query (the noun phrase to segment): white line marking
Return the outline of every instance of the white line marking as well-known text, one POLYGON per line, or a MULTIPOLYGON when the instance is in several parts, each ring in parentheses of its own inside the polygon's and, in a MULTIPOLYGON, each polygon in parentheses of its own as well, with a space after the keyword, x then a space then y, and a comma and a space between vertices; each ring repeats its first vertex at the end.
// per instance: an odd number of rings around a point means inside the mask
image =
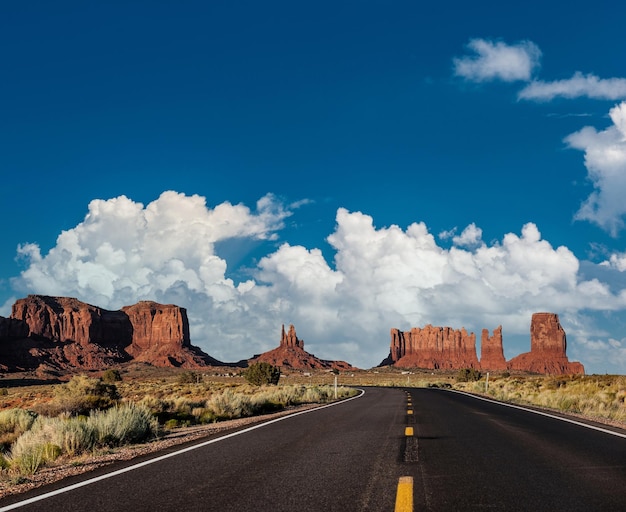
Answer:
POLYGON ((457 393, 477 399, 485 401, 499 405, 513 408, 533 413, 573 424, 613 435, 622 438, 626 438, 626 434, 596 426, 586 423, 568 418, 521 406, 499 401, 457 390, 443 390, 445 391, 457 393))
POLYGON ((213 439, 170 453, 130 466, 62 488, 25 500, 0 508, 0 512, 9 511, 67 492, 134 470, 187 452, 255 430, 296 416, 309 413, 344 403, 361 397, 365 394, 365 390, 359 389, 361 393, 356 396, 315 408, 297 412, 254 425, 245 429, 235 432, 213 439))

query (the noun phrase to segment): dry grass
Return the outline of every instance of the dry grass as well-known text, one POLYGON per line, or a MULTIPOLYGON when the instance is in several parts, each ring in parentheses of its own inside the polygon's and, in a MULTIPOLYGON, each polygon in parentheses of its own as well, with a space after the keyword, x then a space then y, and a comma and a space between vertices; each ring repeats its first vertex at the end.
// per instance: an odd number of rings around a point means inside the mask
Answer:
MULTIPOLYGON (((626 376, 597 375, 577 376, 510 376, 506 377, 498 376, 490 378, 486 394, 496 399, 509 402, 538 406, 562 412, 581 415, 595 420, 621 424, 626 427, 626 376)), ((469 383, 456 383, 456 388, 474 392, 485 393, 486 381, 484 377, 481 381, 469 383)))

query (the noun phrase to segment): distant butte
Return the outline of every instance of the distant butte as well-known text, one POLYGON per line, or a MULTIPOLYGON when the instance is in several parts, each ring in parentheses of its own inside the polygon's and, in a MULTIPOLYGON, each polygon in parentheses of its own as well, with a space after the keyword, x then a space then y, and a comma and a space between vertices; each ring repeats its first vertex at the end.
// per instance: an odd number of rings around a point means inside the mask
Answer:
POLYGON ((162 367, 200 368, 204 366, 223 364, 190 344, 188 319, 185 309, 174 305, 164 305, 149 301, 142 301, 134 305, 125 307, 118 311, 110 311, 80 301, 74 298, 31 295, 14 303, 10 319, 0 317, 0 368, 6 371, 19 371, 34 370, 60 372, 75 370, 96 370, 131 361, 139 361, 162 367))
POLYGON ((531 342, 531 351, 520 355, 507 362, 504 358, 502 336, 502 325, 495 329, 491 337, 487 329, 483 329, 481 339, 481 361, 476 358, 475 335, 463 329, 457 330, 447 327, 436 327, 429 325, 423 328, 413 328, 407 333, 394 328, 391 329, 390 355, 380 364, 401 367, 413 367, 429 369, 453 369, 472 368, 497 371, 512 370, 543 374, 584 374, 584 366, 578 362, 570 362, 566 355, 566 336, 557 314, 541 312, 532 315, 530 332, 531 342))
POLYGON ((350 370, 354 369, 350 364, 344 361, 333 361, 320 359, 309 353, 304 350, 304 341, 298 338, 294 326, 291 324, 287 333, 283 324, 282 329, 280 343, 277 348, 253 357, 247 362, 250 364, 261 362, 266 362, 283 368, 300 369, 323 369, 350 370))

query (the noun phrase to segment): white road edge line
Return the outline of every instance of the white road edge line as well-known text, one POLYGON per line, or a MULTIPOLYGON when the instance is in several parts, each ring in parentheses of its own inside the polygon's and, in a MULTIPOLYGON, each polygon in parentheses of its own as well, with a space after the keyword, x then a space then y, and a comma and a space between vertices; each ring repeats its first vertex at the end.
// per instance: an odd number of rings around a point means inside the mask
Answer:
POLYGON ((626 434, 603 428, 579 421, 549 413, 521 406, 495 400, 465 392, 457 390, 443 390, 460 394, 499 405, 517 409, 548 417, 591 429, 623 438, 626 438, 626 434))
POLYGON ((342 404, 349 401, 362 397, 365 393, 365 389, 359 389, 360 394, 353 397, 342 400, 318 407, 297 412, 254 425, 239 431, 235 432, 213 439, 170 453, 130 466, 62 488, 0 508, 0 512, 9 511, 67 492, 134 470, 190 451, 252 431, 296 416, 313 412, 322 409, 342 404))

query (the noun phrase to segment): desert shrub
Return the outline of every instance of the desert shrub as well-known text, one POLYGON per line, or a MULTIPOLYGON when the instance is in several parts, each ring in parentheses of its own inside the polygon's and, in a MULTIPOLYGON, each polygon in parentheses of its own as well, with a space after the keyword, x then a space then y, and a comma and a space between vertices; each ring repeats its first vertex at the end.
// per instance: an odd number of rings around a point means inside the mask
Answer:
POLYGON ((115 382, 121 382, 122 380, 121 374, 120 374, 119 370, 115 369, 107 369, 102 375, 102 381, 105 383, 111 384, 115 382))
POLYGON ((28 410, 17 408, 12 408, 0 411, 0 434, 9 433, 16 433, 20 434, 30 429, 32 425, 37 417, 37 413, 28 410))
POLYGON ((0 411, 0 448, 6 449, 22 434, 31 428, 37 416, 36 413, 22 409, 15 408, 0 411))
POLYGON ((158 423, 147 408, 130 404, 115 407, 104 411, 93 411, 89 417, 74 417, 66 415, 54 418, 40 417, 34 422, 32 428, 24 433, 13 443, 7 460, 12 470, 20 474, 33 474, 43 465, 53 461, 61 455, 75 456, 99 448, 142 442, 158 435, 158 423))
POLYGON ((115 385, 106 383, 98 379, 90 378, 84 375, 74 376, 68 383, 57 386, 54 390, 53 400, 50 404, 53 409, 56 408, 58 413, 64 412, 75 415, 86 414, 95 409, 106 409, 112 407, 120 397, 118 393, 115 385))
POLYGON ((267 385, 274 385, 278 384, 280 377, 280 369, 266 362, 259 362, 251 365, 242 373, 247 382, 256 386, 267 385))
POLYGON ((254 411, 251 400, 248 396, 240 393, 236 393, 230 389, 227 389, 222 392, 214 394, 206 403, 206 407, 217 419, 221 420, 238 418, 252 415, 254 411))
POLYGON ((196 372, 186 371, 181 373, 178 377, 178 384, 191 384, 198 383, 202 381, 201 375, 196 372))
POLYGON ((132 443, 142 442, 158 435, 158 422, 148 408, 132 404, 120 405, 104 411, 93 411, 87 422, 93 426, 98 446, 115 446, 132 443))
MULTIPOLYGON (((33 474, 44 464, 57 458, 64 451, 62 446, 66 434, 58 429, 62 421, 60 418, 52 418, 39 417, 34 423, 31 429, 20 436, 13 444, 7 460, 12 470, 21 474, 33 474)), ((69 442, 75 441, 68 435, 69 442)))
POLYGON ((456 378, 458 382, 472 382, 480 380, 482 376, 480 371, 476 369, 472 368, 466 368, 458 370, 456 378))
POLYGON ((451 384, 447 382, 431 382, 427 384, 427 387, 432 388, 436 388, 449 389, 453 388, 451 384))

